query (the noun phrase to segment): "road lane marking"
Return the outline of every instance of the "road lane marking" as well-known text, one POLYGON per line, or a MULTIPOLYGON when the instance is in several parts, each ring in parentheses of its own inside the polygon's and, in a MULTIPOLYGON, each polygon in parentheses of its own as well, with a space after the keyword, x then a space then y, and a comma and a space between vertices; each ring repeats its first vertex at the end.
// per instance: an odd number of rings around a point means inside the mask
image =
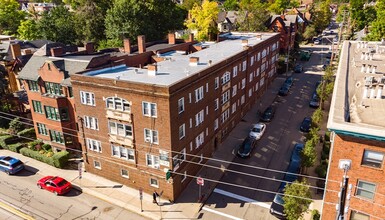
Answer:
POLYGON ((33 217, 26 214, 15 208, 0 201, 0 208, 1 208, 20 217, 27 220, 36 220, 33 217))
POLYGON ((232 216, 218 211, 211 209, 210 209, 206 207, 202 207, 203 210, 217 214, 231 219, 238 220, 243 220, 243 219, 232 216))
POLYGON ((265 203, 254 200, 246 197, 242 196, 229 192, 216 188, 215 187, 214 192, 217 193, 230 197, 246 202, 265 208, 269 209, 270 207, 271 206, 265 203))

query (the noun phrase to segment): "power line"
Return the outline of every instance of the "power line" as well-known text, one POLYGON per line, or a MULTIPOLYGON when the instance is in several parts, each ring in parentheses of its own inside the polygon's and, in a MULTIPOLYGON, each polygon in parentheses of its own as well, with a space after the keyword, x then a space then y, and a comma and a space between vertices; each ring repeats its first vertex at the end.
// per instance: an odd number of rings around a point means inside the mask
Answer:
MULTIPOLYGON (((262 170, 266 171, 279 173, 284 174, 294 174, 298 176, 305 177, 311 179, 315 179, 325 181, 325 178, 323 178, 312 176, 301 174, 297 174, 284 171, 277 170, 266 168, 255 166, 244 164, 218 159, 208 157, 204 157, 199 155, 184 153, 185 155, 190 156, 196 158, 196 157, 214 161, 226 163, 244 167, 262 170)), ((156 149, 165 151, 168 153, 175 153, 178 155, 182 153, 179 151, 175 151, 162 148, 161 147, 149 146, 141 144, 134 144, 137 146, 153 149, 156 149)), ((100 140, 100 136, 88 132, 84 132, 84 134, 88 134, 92 136, 97 136, 100 140)), ((76 135, 63 132, 63 134, 64 134, 78 138, 79 136, 76 135)), ((101 141, 99 142, 104 143, 110 145, 111 143, 105 141, 101 141)), ((15 116, 16 115, 9 114, 2 112, 0 112, 1 113, 3 114, 15 116)), ((0 117, 5 118, 9 120, 13 120, 12 119, 2 116, 0 116, 0 117)), ((33 125, 34 124, 29 124, 25 122, 22 122, 29 125, 33 125)), ((77 132, 79 131, 72 129, 69 129, 77 132)), ((338 182, 340 181, 336 181, 330 180, 332 182, 338 182)), ((27 118, 28 120, 33 121, 33 120, 27 118)), ((107 139, 108 138, 102 137, 103 139, 107 139)), ((45 124, 49 125, 53 124, 49 124, 45 123, 45 124)), ((52 125, 58 127, 60 126, 52 125)), ((82 138, 86 138, 84 137, 82 136, 82 138)), ((138 149, 135 150, 139 151, 138 149)), ((67 148, 70 149, 72 148, 67 148)), ((189 160, 184 160, 187 161, 189 160)))

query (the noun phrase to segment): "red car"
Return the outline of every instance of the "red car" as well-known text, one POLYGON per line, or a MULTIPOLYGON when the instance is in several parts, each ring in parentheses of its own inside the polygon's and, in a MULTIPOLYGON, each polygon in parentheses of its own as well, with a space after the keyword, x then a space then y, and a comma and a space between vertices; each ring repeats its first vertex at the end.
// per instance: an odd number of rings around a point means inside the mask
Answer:
POLYGON ((37 186, 41 189, 45 189, 49 191, 54 193, 56 195, 62 195, 70 191, 72 187, 71 183, 60 177, 56 176, 47 176, 41 179, 37 182, 37 186))

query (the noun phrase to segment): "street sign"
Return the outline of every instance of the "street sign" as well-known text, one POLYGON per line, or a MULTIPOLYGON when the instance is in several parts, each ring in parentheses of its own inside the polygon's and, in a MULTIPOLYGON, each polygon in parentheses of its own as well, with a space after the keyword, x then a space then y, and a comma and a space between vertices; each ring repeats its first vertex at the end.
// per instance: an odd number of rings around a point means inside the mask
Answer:
POLYGON ((79 179, 83 178, 82 177, 82 165, 83 165, 81 161, 79 164, 78 162, 79 179))
POLYGON ((205 185, 204 184, 204 179, 200 177, 198 177, 197 180, 197 184, 201 186, 205 185))

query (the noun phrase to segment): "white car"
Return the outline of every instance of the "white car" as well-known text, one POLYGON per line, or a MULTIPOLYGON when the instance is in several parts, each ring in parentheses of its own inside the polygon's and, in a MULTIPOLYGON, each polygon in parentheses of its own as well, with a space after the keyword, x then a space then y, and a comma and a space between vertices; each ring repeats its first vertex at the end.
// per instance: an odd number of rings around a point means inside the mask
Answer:
POLYGON ((267 126, 263 123, 258 123, 254 125, 249 134, 249 136, 256 139, 257 140, 259 140, 263 135, 265 131, 266 127, 267 126))
POLYGON ((320 41, 319 40, 315 40, 314 43, 315 45, 319 45, 320 43, 320 41))

